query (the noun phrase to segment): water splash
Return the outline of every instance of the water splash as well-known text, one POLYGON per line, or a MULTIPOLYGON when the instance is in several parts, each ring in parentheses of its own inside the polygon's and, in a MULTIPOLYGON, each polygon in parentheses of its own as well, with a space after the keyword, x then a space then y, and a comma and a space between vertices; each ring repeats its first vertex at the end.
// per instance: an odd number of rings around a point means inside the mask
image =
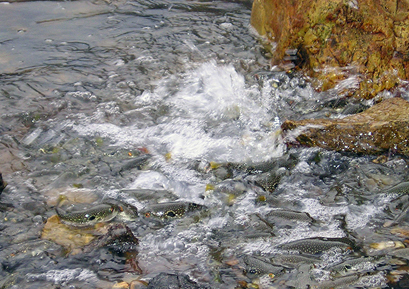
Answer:
POLYGON ((246 87, 244 77, 236 72, 232 65, 219 65, 214 62, 208 62, 195 69, 187 72, 175 81, 172 77, 163 79, 157 83, 156 89, 150 92, 145 92, 142 96, 135 99, 135 105, 143 105, 154 102, 167 108, 168 112, 159 117, 156 124, 148 127, 141 127, 137 124, 123 127, 109 123, 90 123, 86 120, 80 125, 73 128, 82 135, 93 136, 98 135, 111 141, 112 145, 126 147, 141 145, 159 153, 171 153, 173 158, 178 160, 203 158, 218 161, 245 161, 249 159, 259 161, 282 155, 284 147, 277 132, 279 128, 276 116, 270 114, 269 108, 264 106, 260 94, 255 98, 253 89, 246 87))

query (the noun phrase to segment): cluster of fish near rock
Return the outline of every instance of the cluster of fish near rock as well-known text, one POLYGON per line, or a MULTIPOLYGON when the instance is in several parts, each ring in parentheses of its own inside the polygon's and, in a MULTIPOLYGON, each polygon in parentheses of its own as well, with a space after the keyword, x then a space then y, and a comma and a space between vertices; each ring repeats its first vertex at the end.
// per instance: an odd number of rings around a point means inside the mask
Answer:
MULTIPOLYGON (((356 237, 345 229, 346 238, 329 238, 317 237, 298 240, 282 244, 276 247, 278 253, 268 257, 260 255, 241 255, 239 263, 226 261, 226 265, 241 268, 247 279, 240 286, 255 286, 267 276, 269 282, 278 278, 295 274, 296 278, 285 284, 299 288, 335 288, 349 284, 359 284, 360 280, 370 277, 376 267, 389 265, 393 262, 400 264, 394 257, 406 259, 409 255, 408 250, 402 242, 389 242, 372 243, 368 248, 356 237), (321 258, 328 252, 335 250, 347 255, 337 263, 326 266, 321 258), (331 277, 322 283, 311 279, 311 270, 318 267, 331 271, 331 277)), ((232 205, 237 197, 247 191, 247 184, 258 193, 256 203, 267 204, 276 208, 265 214, 256 213, 249 217, 253 222, 251 226, 239 228, 247 238, 274 237, 276 228, 293 225, 302 222, 310 226, 320 226, 320 221, 314 219, 306 212, 278 208, 289 207, 296 207, 296 204, 278 198, 272 195, 282 178, 295 164, 297 160, 286 157, 275 162, 259 163, 250 165, 233 163, 221 164, 210 163, 205 166, 218 180, 216 185, 209 185, 208 190, 225 201, 226 205, 232 205), (246 174, 246 182, 238 181, 232 178, 238 172, 246 174)), ((205 206, 194 203, 176 201, 177 197, 168 191, 138 190, 123 190, 122 192, 142 199, 151 198, 156 194, 163 196, 169 195, 170 202, 150 204, 139 212, 135 207, 125 202, 111 199, 83 208, 75 206, 67 210, 57 207, 56 211, 62 223, 76 227, 87 227, 113 220, 124 221, 139 218, 147 219, 153 217, 161 221, 184 217, 187 213, 207 209, 205 206)), ((105 234, 94 239, 82 248, 81 253, 90 252, 97 248, 114 244, 116 249, 129 255, 134 272, 142 273, 136 260, 138 240, 124 223, 109 226, 105 234)), ((403 182, 391 187, 385 193, 399 196, 390 205, 408 204, 404 199, 409 191, 409 182, 403 182)), ((409 206, 405 205, 395 219, 385 223, 384 228, 401 223, 406 217, 409 206)), ((231 234, 232 226, 220 229, 215 238, 222 244, 225 234, 231 234)), ((340 216, 341 222, 345 224, 345 216, 340 216)), ((159 278, 171 278, 168 274, 159 278)), ((186 277, 176 276, 181 280, 186 277)), ((203 169, 199 164, 197 169, 203 169)))
MULTIPOLYGON (((327 238, 319 237, 302 239, 282 244, 275 247, 277 253, 273 254, 247 255, 242 256, 242 260, 245 274, 256 283, 244 283, 243 288, 260 285, 261 280, 267 278, 266 284, 278 284, 271 281, 283 276, 286 285, 298 288, 334 288, 374 283, 373 279, 381 285, 389 282, 403 286, 405 279, 398 269, 407 264, 402 259, 408 259, 408 250, 401 241, 385 241, 368 244, 360 235, 348 230, 344 214, 337 217, 346 237, 338 238, 327 238), (314 268, 324 269, 331 274, 322 281, 317 281, 312 277, 314 268), (337 261, 328 263, 325 259, 332 252, 340 252, 342 257, 337 261), (388 276, 383 276, 384 272, 390 272, 388 276), (290 274, 294 278, 287 278, 290 274)), ((296 223, 303 222, 311 226, 321 226, 320 221, 314 219, 306 212, 291 210, 296 204, 278 198, 269 193, 274 192, 283 176, 293 167, 295 161, 288 158, 278 160, 275 164, 269 163, 262 163, 247 165, 230 163, 221 165, 212 164, 213 172, 220 182, 211 189, 218 193, 226 195, 225 199, 228 203, 234 201, 236 194, 245 191, 243 183, 232 180, 237 170, 246 173, 245 180, 253 185, 252 190, 257 192, 258 196, 256 200, 260 203, 266 203, 276 208, 263 215, 257 213, 253 215, 254 222, 252 226, 243 229, 243 233, 247 238, 268 237, 275 236, 274 228, 289 227, 296 223), (285 206, 289 209, 281 209, 285 206)), ((408 203, 409 182, 401 182, 384 191, 385 195, 398 196, 392 203, 396 205, 391 210, 393 219, 386 222, 384 227, 401 224, 408 216, 408 203), (395 211, 401 211, 397 216, 395 211)))

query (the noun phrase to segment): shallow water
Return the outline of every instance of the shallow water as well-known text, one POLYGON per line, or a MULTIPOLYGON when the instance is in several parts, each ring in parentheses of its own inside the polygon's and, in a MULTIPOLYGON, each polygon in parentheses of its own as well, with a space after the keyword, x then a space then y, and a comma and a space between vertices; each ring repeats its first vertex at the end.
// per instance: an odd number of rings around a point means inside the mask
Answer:
MULTIPOLYGON (((102 1, 46 2, 26 2, 0 3, 0 18, 3 28, 0 32, 0 104, 2 108, 0 128, 0 170, 8 184, 1 196, 0 247, 0 288, 112 288, 115 282, 152 279, 160 272, 188 274, 193 281, 216 288, 235 288, 242 281, 258 283, 259 288, 301 288, 333 279, 332 267, 344 261, 375 256, 359 270, 359 279, 350 288, 399 287, 399 279, 405 271, 406 260, 401 257, 399 265, 389 260, 391 248, 377 250, 370 247, 371 242, 404 241, 406 237, 392 233, 384 224, 396 218, 405 206, 406 200, 396 194, 387 194, 386 189, 407 179, 407 159, 389 154, 386 163, 374 164, 375 157, 336 153, 314 148, 287 148, 280 134, 280 125, 284 120, 314 117, 343 117, 341 112, 351 101, 337 94, 337 89, 324 93, 315 92, 305 80, 296 74, 272 71, 260 40, 249 27, 251 2, 247 1, 102 1), (75 203, 90 203, 113 198, 132 204, 141 210, 156 202, 175 200, 198 203, 208 208, 179 219, 152 222, 142 217, 123 221, 139 240, 137 261, 142 272, 128 269, 123 255, 101 250, 76 255, 55 242, 40 238, 47 219, 55 214, 55 207, 61 193, 75 203), (280 244, 312 237, 348 238, 359 243, 355 252, 332 250, 316 256, 320 261, 315 267, 285 266, 283 275, 272 278, 267 275, 256 278, 243 274, 245 255, 268 258, 283 254, 280 244), (315 222, 287 220, 264 220, 270 211, 278 208, 308 212, 315 222), (142 197, 137 189, 149 189, 158 191, 151 198, 142 197), (152 156, 140 164, 132 162, 148 153, 152 156), (390 283, 386 277, 394 271, 396 283, 390 283)), ((404 217, 400 225, 408 223, 404 217)))

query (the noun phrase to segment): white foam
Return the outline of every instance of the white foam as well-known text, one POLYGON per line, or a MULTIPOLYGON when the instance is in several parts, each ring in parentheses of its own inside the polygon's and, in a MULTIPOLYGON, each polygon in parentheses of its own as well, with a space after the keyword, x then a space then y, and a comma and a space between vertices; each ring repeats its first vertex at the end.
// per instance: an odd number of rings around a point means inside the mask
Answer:
MULTIPOLYGON (((174 160, 203 158, 216 161, 245 161, 249 159, 256 161, 266 160, 283 154, 284 146, 279 136, 276 132, 279 128, 279 120, 271 114, 270 108, 264 104, 263 95, 251 88, 246 87, 244 77, 236 72, 232 65, 219 65, 214 62, 208 62, 176 79, 174 76, 160 80, 154 91, 146 91, 139 97, 135 98, 135 105, 151 105, 156 102, 169 107, 170 117, 164 116, 155 126, 141 127, 139 123, 126 126, 118 126, 114 124, 105 122, 101 116, 103 106, 100 105, 92 119, 84 119, 80 124, 73 127, 79 134, 92 137, 97 135, 110 140, 114 146, 129 147, 139 145, 147 147, 153 151, 165 149, 172 154, 174 160), (175 84, 179 88, 174 92, 175 84), (95 120, 104 123, 94 123, 95 120)), ((111 110, 117 107, 114 103, 110 103, 111 110)))
POLYGON ((44 279, 49 282, 53 282, 55 284, 60 284, 75 281, 73 280, 84 281, 94 283, 98 282, 98 278, 95 273, 87 269, 77 268, 75 269, 51 270, 45 273, 37 274, 33 274, 29 273, 26 275, 28 279, 33 280, 40 280, 44 279))

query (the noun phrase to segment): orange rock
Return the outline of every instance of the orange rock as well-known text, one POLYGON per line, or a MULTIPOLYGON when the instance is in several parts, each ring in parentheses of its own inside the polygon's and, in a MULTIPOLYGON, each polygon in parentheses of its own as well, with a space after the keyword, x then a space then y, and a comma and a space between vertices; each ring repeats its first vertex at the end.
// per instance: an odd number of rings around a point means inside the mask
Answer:
POLYGON ((377 154, 389 151, 406 155, 409 155, 409 102, 401 98, 391 98, 377 104, 361 113, 340 119, 309 119, 297 121, 288 120, 282 124, 282 128, 286 141, 290 144, 294 142, 300 145, 307 146, 316 146, 332 150, 368 154, 377 154))
POLYGON ((41 236, 42 239, 50 240, 66 248, 70 252, 75 249, 82 248, 93 240, 97 234, 102 234, 103 231, 106 231, 105 225, 98 224, 98 226, 87 228, 77 228, 65 225, 60 222, 60 218, 56 215, 54 215, 49 218, 44 226, 41 236))
POLYGON ((290 61, 303 70, 305 74, 315 78, 314 85, 319 89, 326 89, 331 88, 354 73, 360 74, 361 78, 358 89, 345 93, 367 98, 371 98, 384 89, 391 89, 400 83, 400 79, 407 79, 409 75, 409 60, 407 53, 409 46, 409 2, 394 0, 352 0, 348 1, 338 0, 306 0, 298 1, 276 0, 254 0, 252 10, 251 23, 261 36, 265 36, 270 42, 275 42, 272 63, 285 66, 290 61))

